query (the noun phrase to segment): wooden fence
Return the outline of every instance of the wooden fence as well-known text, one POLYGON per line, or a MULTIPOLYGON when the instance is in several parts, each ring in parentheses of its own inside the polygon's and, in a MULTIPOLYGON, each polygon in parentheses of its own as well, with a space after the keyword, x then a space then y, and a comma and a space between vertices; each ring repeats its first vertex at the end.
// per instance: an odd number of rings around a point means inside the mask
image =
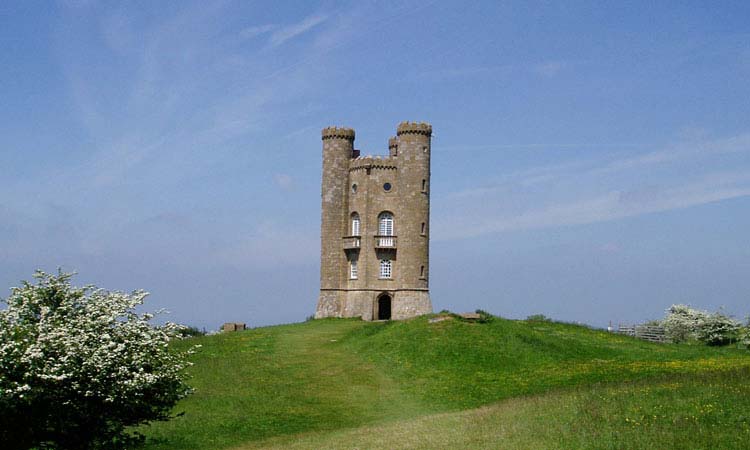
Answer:
POLYGON ((670 341, 666 336, 664 328, 660 326, 640 325, 619 325, 617 333, 624 334, 644 340, 652 342, 665 343, 670 341))

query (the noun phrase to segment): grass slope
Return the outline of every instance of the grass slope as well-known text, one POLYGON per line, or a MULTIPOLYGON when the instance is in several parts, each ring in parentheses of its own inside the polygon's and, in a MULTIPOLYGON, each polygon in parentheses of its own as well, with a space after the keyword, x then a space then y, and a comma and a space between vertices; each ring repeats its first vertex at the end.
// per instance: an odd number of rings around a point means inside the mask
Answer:
POLYGON ((317 432, 271 439, 238 447, 237 450, 265 449, 423 449, 454 448, 485 449, 642 449, 646 450, 674 448, 687 449, 745 449, 750 441, 750 371, 746 369, 719 373, 683 374, 648 381, 580 387, 536 396, 514 398, 476 409, 423 416, 409 420, 326 432, 317 432))
POLYGON ((345 429, 417 420, 422 416, 474 408, 517 396, 543 393, 555 389, 588 386, 602 382, 618 382, 684 374, 688 375, 750 367, 750 354, 736 349, 653 344, 568 324, 498 320, 486 325, 453 320, 429 324, 426 317, 402 322, 371 323, 354 320, 321 320, 193 339, 180 345, 202 344, 191 372, 196 393, 179 404, 176 411, 186 414, 168 423, 160 423, 141 429, 150 437, 147 448, 160 449, 191 448, 224 448, 281 439, 297 439, 296 435, 312 434, 325 441, 327 433, 340 433, 345 429))

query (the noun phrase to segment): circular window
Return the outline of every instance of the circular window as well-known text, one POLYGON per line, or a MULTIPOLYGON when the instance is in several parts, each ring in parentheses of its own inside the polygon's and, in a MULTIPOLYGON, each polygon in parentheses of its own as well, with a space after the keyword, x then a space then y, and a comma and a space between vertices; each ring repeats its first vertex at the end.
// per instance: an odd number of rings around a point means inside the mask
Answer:
POLYGON ((357 184, 355 183, 356 184, 352 184, 351 190, 352 188, 352 193, 356 193, 357 191, 357 184))
POLYGON ((390 191, 392 187, 392 185, 390 183, 386 182, 385 184, 384 182, 383 189, 386 191, 390 191))

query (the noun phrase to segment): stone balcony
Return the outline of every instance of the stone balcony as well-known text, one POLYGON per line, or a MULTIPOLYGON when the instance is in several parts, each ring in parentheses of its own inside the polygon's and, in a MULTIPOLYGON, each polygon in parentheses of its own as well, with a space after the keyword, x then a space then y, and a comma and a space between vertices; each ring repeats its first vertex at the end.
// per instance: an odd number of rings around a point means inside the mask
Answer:
POLYGON ((347 236, 343 238, 343 250, 359 250, 361 245, 361 236, 347 236))
POLYGON ((387 236, 377 235, 374 236, 375 242, 375 249, 397 249, 397 236, 387 236))

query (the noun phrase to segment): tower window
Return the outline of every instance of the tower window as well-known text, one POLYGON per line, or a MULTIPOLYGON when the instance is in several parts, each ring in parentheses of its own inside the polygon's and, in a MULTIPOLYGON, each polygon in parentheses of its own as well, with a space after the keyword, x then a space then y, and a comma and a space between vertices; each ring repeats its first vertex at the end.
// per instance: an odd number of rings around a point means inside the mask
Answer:
POLYGON ((351 235, 354 236, 360 236, 360 218, 358 214, 359 213, 354 212, 351 216, 351 235))
POLYGON ((426 192, 427 190, 426 179, 422 179, 422 189, 421 187, 422 192, 426 192))
POLYGON ((383 279, 390 279, 392 275, 392 264, 391 260, 381 260, 380 263, 380 278, 383 279))
POLYGON ((352 189, 352 193, 356 193, 357 191, 357 189, 358 187, 356 183, 354 184, 352 184, 351 191, 352 189))
POLYGON ((425 235, 426 233, 426 224, 427 223, 423 222, 421 224, 421 235, 425 235))
POLYGON ((420 278, 424 279, 425 277, 425 266, 421 266, 420 269, 420 278))
POLYGON ((350 261, 350 279, 358 279, 358 259, 355 255, 350 261))
POLYGON ((392 214, 388 212, 384 212, 379 215, 379 236, 394 236, 394 219, 392 214))
POLYGON ((392 187, 391 183, 387 182, 385 184, 384 182, 383 188, 386 192, 390 191, 392 187))

